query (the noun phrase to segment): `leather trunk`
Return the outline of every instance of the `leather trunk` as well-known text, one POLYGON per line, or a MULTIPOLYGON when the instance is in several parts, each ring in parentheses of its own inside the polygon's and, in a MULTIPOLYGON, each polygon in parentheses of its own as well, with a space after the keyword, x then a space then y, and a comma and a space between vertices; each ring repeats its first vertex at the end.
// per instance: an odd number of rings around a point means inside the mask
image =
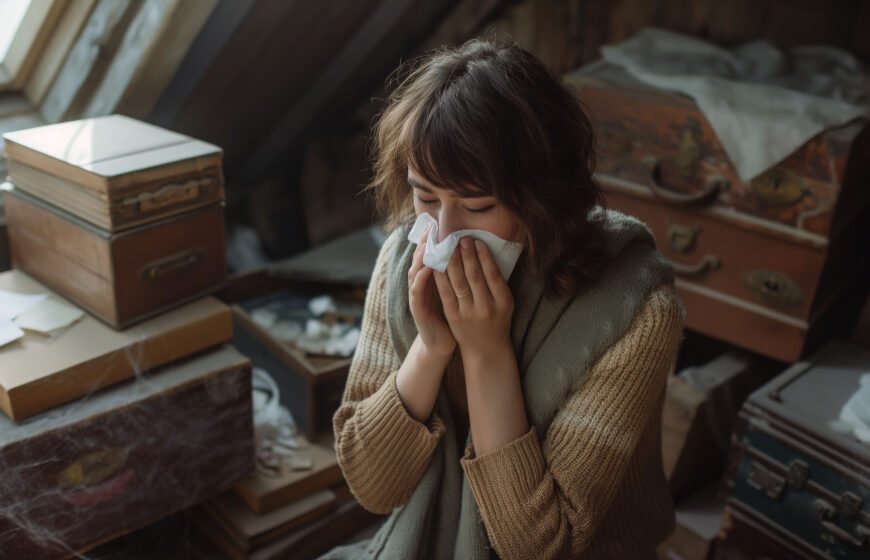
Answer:
POLYGON ((870 191, 864 187, 870 178, 870 130, 862 120, 821 134, 769 171, 749 182, 740 181, 705 117, 691 98, 646 86, 607 66, 598 65, 605 70, 571 72, 565 79, 575 90, 594 124, 600 145, 596 177, 604 189, 607 205, 640 218, 651 227, 661 251, 675 267, 677 288, 687 308, 687 327, 779 360, 793 361, 817 348, 833 327, 840 336, 857 317, 849 301, 866 296, 868 281, 858 275, 867 263, 866 249, 870 236, 870 191))
MULTIPOLYGON (((870 445, 858 441, 851 435, 834 430, 830 422, 837 420, 843 406, 859 387, 859 377, 870 369, 870 351, 836 339, 807 360, 799 362, 751 395, 741 410, 732 440, 732 449, 726 478, 728 491, 727 504, 729 509, 742 515, 756 533, 772 535, 760 538, 785 541, 806 558, 856 560, 870 558, 870 445)), ((746 537, 730 536, 725 531, 724 542, 744 541, 746 537)), ((740 534, 750 529, 731 528, 740 534)))
POLYGON ((50 205, 17 189, 12 189, 5 192, 6 209, 13 265, 34 277, 113 327, 122 328, 215 290, 225 282, 226 272, 223 205, 219 203, 119 233, 102 230, 59 208, 50 205))
POLYGON ((147 379, 137 378, 17 425, 0 416, 0 463, 4 470, 0 482, 0 559, 41 559, 70 558, 102 542, 140 528, 164 516, 189 507, 222 492, 254 468, 250 362, 230 346, 225 346, 152 372, 147 379))

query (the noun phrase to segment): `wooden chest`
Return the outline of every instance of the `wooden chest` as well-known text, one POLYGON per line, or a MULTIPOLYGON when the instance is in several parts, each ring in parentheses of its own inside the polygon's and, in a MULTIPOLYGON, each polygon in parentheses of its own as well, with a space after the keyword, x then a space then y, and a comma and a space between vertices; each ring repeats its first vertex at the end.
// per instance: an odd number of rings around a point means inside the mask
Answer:
POLYGON ((777 166, 750 182, 740 181, 706 119, 691 98, 645 86, 611 69, 602 76, 577 71, 564 78, 577 92, 595 126, 600 146, 596 177, 605 189, 607 205, 639 217, 651 227, 660 250, 674 265, 677 287, 687 309, 687 327, 780 360, 793 361, 818 346, 833 328, 846 329, 856 316, 848 301, 866 294, 867 278, 859 279, 858 274, 866 264, 870 227, 870 130, 861 121, 818 135, 777 166))
POLYGON ((225 282, 226 273, 223 205, 217 204, 118 233, 102 230, 59 208, 50 205, 16 188, 4 192, 13 265, 31 275, 115 328, 122 328, 215 290, 225 282))
POLYGON ((0 416, 0 462, 4 470, 0 482, 0 559, 38 559, 68 558, 116 536, 142 527, 159 518, 219 494, 254 467, 254 461, 250 362, 231 347, 226 346, 154 372, 145 380, 130 381, 17 425, 0 416))
MULTIPOLYGON (((796 364, 751 395, 741 410, 734 433, 727 475, 727 505, 736 520, 730 527, 726 523, 722 537, 725 550, 738 551, 750 559, 772 542, 782 541, 802 555, 789 557, 800 558, 858 560, 870 557, 870 446, 831 428, 831 422, 838 419, 842 407, 858 388, 860 375, 870 370, 870 351, 836 339, 807 360, 796 364), (744 535, 755 533, 750 539, 744 535)), ((741 558, 733 553, 721 558, 741 558)))

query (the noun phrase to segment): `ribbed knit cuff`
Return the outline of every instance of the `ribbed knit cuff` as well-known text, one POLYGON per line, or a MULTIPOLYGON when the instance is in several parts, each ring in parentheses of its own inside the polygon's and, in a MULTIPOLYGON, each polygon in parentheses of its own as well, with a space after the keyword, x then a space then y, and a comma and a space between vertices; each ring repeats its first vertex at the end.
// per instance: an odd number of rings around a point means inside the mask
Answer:
POLYGON ((530 496, 535 494, 545 475, 546 466, 535 429, 533 426, 527 433, 487 454, 476 458, 472 457, 473 452, 470 448, 461 460, 462 467, 465 472, 484 519, 491 532, 499 532, 500 520, 522 519, 528 515, 527 504, 530 496))
POLYGON ((418 421, 407 412, 396 387, 397 372, 393 372, 377 391, 359 403, 355 415, 355 437, 350 438, 337 448, 345 474, 355 493, 373 498, 368 501, 384 504, 384 509, 403 503, 409 497, 426 468, 434 450, 445 431, 444 425, 437 413, 425 424, 418 421))

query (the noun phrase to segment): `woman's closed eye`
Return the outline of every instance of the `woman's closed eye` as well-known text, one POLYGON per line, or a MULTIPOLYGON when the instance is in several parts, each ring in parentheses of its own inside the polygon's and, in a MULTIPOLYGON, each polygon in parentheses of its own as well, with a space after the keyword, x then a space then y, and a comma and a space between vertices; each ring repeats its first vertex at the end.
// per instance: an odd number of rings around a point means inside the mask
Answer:
MULTIPOLYGON (((478 208, 462 207, 466 210, 473 213, 481 213, 486 212, 494 208, 496 206, 493 204, 478 208)), ((437 199, 431 200, 424 199, 418 196, 417 197, 418 201, 422 204, 428 206, 436 204, 439 202, 437 199)))

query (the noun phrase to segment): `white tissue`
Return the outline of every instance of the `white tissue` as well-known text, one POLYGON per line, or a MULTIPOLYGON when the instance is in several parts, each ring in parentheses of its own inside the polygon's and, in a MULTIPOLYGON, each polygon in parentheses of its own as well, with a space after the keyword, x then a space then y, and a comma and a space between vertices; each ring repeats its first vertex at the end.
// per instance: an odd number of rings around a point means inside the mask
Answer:
POLYGON ((461 238, 466 236, 481 240, 487 245, 495 260, 503 278, 507 280, 512 272, 523 249, 522 244, 505 240, 487 231, 475 229, 460 230, 450 234, 441 242, 437 244, 438 226, 437 220, 427 213, 422 213, 418 217, 408 236, 410 242, 417 244, 426 227, 431 225, 423 258, 423 264, 441 272, 445 271, 450 258, 457 247, 461 238))
POLYGON ((860 379, 860 387, 850 398, 845 404, 842 409, 836 426, 832 425, 833 430, 839 427, 848 427, 855 438, 865 443, 870 443, 870 371, 862 375, 860 379))

